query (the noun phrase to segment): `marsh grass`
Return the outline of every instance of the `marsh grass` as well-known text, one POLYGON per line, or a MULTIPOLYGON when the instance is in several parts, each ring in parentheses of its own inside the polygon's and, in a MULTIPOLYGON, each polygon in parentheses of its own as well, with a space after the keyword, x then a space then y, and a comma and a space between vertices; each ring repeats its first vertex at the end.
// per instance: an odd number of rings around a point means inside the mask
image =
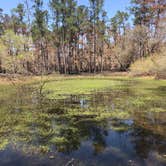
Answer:
POLYGON ((161 50, 163 51, 158 55, 155 55, 138 60, 132 64, 130 68, 131 72, 132 75, 137 76, 153 76, 158 79, 166 79, 166 57, 165 50, 161 50))

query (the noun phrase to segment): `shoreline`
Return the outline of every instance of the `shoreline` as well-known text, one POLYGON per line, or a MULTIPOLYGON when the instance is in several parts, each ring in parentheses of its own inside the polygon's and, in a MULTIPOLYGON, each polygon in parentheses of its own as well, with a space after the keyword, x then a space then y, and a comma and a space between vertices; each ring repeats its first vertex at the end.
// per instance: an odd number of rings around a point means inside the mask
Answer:
MULTIPOLYGON (((7 85, 11 84, 12 83, 29 83, 37 81, 46 80, 52 80, 56 79, 61 80, 59 79, 78 78, 110 78, 111 80, 112 76, 114 78, 126 78, 137 79, 135 78, 144 79, 156 79, 155 76, 142 75, 140 76, 134 76, 129 72, 105 72, 101 73, 82 73, 78 75, 68 75, 55 73, 46 75, 31 75, 7 74, 0 74, 0 85, 6 84, 7 85)), ((161 80, 166 80, 164 79, 158 79, 161 80)))

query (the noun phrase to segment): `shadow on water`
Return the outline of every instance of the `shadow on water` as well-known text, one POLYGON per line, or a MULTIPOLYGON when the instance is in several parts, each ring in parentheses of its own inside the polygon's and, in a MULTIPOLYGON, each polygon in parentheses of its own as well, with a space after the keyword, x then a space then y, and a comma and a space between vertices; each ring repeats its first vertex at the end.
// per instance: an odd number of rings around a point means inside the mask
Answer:
POLYGON ((161 166, 166 164, 166 113, 162 111, 166 109, 164 97, 163 87, 153 88, 147 88, 143 94, 136 88, 134 89, 130 87, 137 82, 124 82, 122 86, 116 89, 108 89, 101 92, 96 92, 90 95, 68 95, 65 99, 53 100, 48 99, 35 93, 34 89, 25 86, 19 89, 17 93, 12 95, 9 99, 5 99, 1 100, 0 117, 0 165, 4 166, 31 165, 55 165, 59 166, 62 165, 67 166, 72 165, 81 166, 85 165, 90 166, 130 165, 135 166, 139 165, 144 166, 148 165, 161 166), (154 97, 150 97, 153 93, 154 97))

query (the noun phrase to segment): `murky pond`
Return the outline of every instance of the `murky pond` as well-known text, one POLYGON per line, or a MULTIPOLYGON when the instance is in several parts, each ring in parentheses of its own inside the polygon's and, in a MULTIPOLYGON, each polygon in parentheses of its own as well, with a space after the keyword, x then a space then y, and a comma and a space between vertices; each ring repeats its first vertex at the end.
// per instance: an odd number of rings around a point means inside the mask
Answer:
POLYGON ((0 166, 31 166, 35 165, 46 166, 125 166, 162 166, 166 165, 166 86, 149 86, 142 89, 139 81, 124 81, 123 79, 121 86, 113 89, 109 88, 102 91, 97 91, 87 95, 68 95, 63 99, 48 99, 43 96, 38 96, 31 87, 24 86, 18 88, 17 92, 12 94, 7 98, 0 99, 0 166))

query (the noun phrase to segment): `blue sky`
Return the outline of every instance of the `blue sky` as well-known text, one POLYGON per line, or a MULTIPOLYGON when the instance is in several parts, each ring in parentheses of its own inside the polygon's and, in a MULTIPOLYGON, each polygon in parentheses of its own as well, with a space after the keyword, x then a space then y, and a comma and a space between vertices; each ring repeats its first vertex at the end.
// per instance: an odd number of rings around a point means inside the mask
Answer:
MULTIPOLYGON (((104 7, 107 12, 109 17, 110 17, 114 16, 117 11, 118 10, 122 10, 124 11, 129 5, 130 4, 130 0, 105 0, 105 4, 104 7)), ((10 13, 10 10, 15 7, 16 7, 18 3, 24 2, 24 0, 0 0, 0 8, 2 8, 3 9, 5 13, 10 13)), ((88 5, 88 0, 77 0, 78 4, 81 4, 88 5)), ((44 0, 48 2, 50 0, 44 0)))

